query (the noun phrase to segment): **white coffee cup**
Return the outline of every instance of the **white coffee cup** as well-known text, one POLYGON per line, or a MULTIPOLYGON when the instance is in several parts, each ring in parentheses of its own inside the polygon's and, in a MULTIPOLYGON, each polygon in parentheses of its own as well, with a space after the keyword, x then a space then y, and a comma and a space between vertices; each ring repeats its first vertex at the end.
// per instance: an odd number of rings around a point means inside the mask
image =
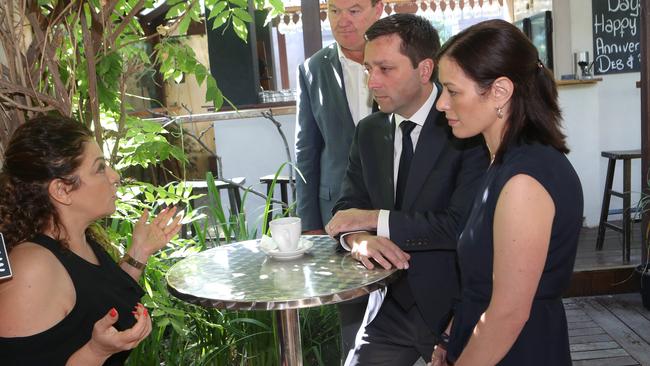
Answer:
POLYGON ((297 217, 286 217, 284 218, 279 218, 271 221, 269 225, 273 241, 277 244, 279 251, 284 252, 296 251, 300 240, 301 230, 301 219, 297 217))

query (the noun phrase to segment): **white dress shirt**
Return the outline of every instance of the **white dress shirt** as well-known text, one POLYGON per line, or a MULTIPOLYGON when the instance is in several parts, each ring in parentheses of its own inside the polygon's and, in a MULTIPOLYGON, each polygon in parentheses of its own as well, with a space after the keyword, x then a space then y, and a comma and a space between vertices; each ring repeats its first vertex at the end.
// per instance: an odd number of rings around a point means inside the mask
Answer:
MULTIPOLYGON (((431 93, 426 101, 410 119, 395 113, 390 117, 395 119, 393 166, 394 183, 393 188, 395 198, 395 195, 399 169, 399 165, 402 149, 402 130, 398 127, 403 121, 407 119, 417 124, 410 134, 414 151, 416 150, 417 145, 420 133, 434 103, 437 95, 437 88, 434 83, 431 93)), ((390 210, 380 210, 377 225, 377 235, 383 237, 390 238, 389 221, 390 210)))
POLYGON ((372 109, 373 101, 367 85, 367 78, 364 66, 346 57, 343 52, 339 44, 337 43, 339 58, 342 68, 345 91, 348 104, 355 127, 359 121, 372 113, 372 109))
MULTIPOLYGON (((407 118, 395 113, 388 117, 395 120, 393 166, 394 183, 393 186, 394 196, 395 198, 396 187, 399 168, 399 164, 402 148, 402 132, 398 125, 405 120, 413 121, 416 125, 410 134, 414 151, 415 152, 419 138, 420 133, 425 122, 430 112, 434 105, 437 95, 437 88, 434 83, 431 93, 423 105, 409 118, 407 118)), ((390 210, 379 210, 377 226, 377 236, 385 237, 390 239, 389 220, 390 210)), ((345 236, 362 231, 354 231, 342 235, 340 239, 341 244, 347 251, 352 250, 345 241, 345 236)))

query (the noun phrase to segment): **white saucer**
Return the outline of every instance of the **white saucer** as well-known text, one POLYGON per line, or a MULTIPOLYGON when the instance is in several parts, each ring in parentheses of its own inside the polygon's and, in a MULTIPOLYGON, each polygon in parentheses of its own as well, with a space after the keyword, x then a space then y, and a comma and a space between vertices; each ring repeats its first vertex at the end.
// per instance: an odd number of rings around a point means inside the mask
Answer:
POLYGON ((286 252, 282 252, 278 249, 276 244, 271 237, 263 236, 259 243, 259 247, 264 253, 273 258, 279 260, 288 260, 297 258, 301 256, 310 249, 312 248, 314 242, 301 238, 295 251, 286 252))

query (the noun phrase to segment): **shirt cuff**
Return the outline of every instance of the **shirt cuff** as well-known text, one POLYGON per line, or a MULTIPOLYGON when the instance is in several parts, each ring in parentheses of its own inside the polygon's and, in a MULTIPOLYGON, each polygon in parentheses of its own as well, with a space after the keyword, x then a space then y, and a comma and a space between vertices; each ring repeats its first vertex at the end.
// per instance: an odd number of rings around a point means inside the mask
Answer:
POLYGON ((351 251, 351 249, 345 240, 345 237, 351 234, 362 233, 367 233, 367 231, 361 230, 357 231, 355 231, 347 232, 343 234, 341 234, 340 239, 340 243, 343 248, 348 251, 351 251))
POLYGON ((390 239, 390 235, 389 222, 390 211, 388 210, 383 210, 383 209, 379 211, 377 226, 377 236, 385 237, 390 239))

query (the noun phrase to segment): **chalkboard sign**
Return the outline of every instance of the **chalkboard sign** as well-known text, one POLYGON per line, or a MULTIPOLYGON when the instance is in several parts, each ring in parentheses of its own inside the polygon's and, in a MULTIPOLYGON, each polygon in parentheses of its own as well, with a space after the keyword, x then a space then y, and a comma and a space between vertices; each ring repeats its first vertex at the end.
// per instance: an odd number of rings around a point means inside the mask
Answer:
POLYGON ((593 70, 595 75, 636 72, 640 70, 640 0, 592 0, 593 26, 593 49, 594 59, 593 70))

